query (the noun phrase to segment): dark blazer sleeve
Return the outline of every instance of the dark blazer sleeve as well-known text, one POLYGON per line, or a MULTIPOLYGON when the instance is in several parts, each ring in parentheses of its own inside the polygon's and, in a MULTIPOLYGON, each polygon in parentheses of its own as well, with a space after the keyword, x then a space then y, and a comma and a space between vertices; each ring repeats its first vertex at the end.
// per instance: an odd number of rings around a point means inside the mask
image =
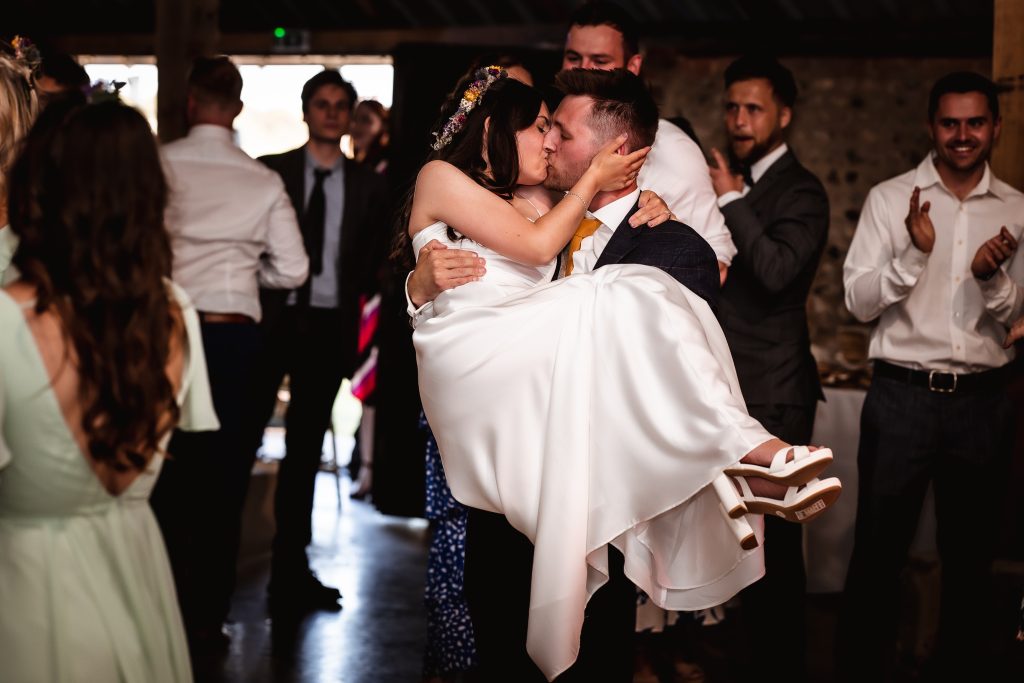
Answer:
POLYGON ((828 198, 821 184, 812 176, 804 176, 779 197, 772 221, 763 223, 746 198, 739 198, 727 204, 722 211, 738 251, 735 261, 741 263, 757 282, 769 292, 778 294, 796 279, 812 260, 817 258, 819 248, 828 230, 829 216, 828 198))
POLYGON ((631 233, 634 247, 619 261, 625 263, 636 263, 659 268, 705 300, 712 308, 716 310, 720 288, 720 281, 717 258, 711 247, 689 226, 673 221, 668 221, 654 228, 642 227, 631 233))
POLYGON ((720 290, 720 278, 717 258, 711 248, 704 242, 703 244, 694 240, 691 248, 677 249, 671 262, 664 270, 676 280, 704 299, 712 309, 716 309, 720 290))

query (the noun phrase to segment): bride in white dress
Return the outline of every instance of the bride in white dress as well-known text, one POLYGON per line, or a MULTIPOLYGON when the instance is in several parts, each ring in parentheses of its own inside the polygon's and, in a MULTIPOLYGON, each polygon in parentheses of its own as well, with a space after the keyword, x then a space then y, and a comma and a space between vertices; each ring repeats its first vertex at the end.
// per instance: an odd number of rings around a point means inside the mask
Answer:
MULTIPOLYGON (((548 174, 542 143, 551 118, 538 93, 493 67, 480 70, 455 90, 464 94, 436 139, 435 154, 418 175, 407 226, 416 253, 433 239, 456 248, 468 240, 488 264, 485 277, 442 294, 433 302, 434 316, 418 325, 414 334, 422 402, 438 444, 452 493, 463 504, 502 514, 535 545, 527 651, 550 680, 569 667, 576 658, 586 601, 607 580, 609 544, 624 553, 626 575, 664 609, 694 610, 720 604, 764 574, 760 550, 740 547, 729 515, 770 512, 801 522, 818 514, 839 495, 839 481, 814 479, 832 457, 828 450, 789 449, 747 414, 724 336, 707 302, 662 271, 641 265, 612 265, 552 282, 556 256, 569 241, 595 194, 632 185, 646 149, 620 156, 625 136, 605 146, 565 197, 533 223, 541 197, 524 193, 548 174), (723 472, 739 475, 740 497, 723 472)), ((761 525, 751 516, 759 541, 761 525)))

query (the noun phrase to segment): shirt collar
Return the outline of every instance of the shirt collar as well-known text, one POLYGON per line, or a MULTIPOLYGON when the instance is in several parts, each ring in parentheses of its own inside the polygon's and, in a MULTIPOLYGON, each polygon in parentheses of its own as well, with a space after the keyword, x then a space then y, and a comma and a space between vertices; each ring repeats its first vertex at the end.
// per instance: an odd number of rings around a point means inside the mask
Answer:
POLYGON ((788 151, 788 147, 786 143, 782 143, 781 145, 758 160, 751 165, 751 178, 756 184, 770 167, 788 151))
MULTIPOLYGON (((914 179, 914 185, 922 190, 937 184, 942 186, 945 191, 950 192, 943 183, 935 165, 935 154, 933 150, 917 167, 914 179)), ((986 162, 982 178, 969 194, 967 198, 989 194, 999 199, 1006 199, 1001 191, 1000 184, 993 176, 989 164, 986 162)))
POLYGON ((188 137, 195 139, 225 142, 234 145, 233 131, 227 127, 211 124, 195 124, 189 130, 188 137))
POLYGON ((591 212, 591 215, 601 221, 601 223, 615 230, 625 218, 638 199, 641 191, 638 187, 633 192, 614 201, 597 210, 591 212))
MULTIPOLYGON (((307 173, 311 173, 314 169, 322 168, 312 156, 307 145, 305 149, 305 168, 307 173)), ((341 155, 335 163, 329 170, 331 170, 333 175, 342 169, 345 161, 345 156, 341 155)))

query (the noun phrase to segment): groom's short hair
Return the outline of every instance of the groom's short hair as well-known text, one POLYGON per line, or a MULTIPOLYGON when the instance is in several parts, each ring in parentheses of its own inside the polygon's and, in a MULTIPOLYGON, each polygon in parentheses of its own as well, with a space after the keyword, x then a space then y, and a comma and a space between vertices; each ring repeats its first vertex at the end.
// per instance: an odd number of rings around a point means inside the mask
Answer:
POLYGON ((555 85, 562 95, 589 97, 593 102, 589 125, 606 142, 615 136, 624 133, 628 135, 627 145, 632 151, 653 144, 659 121, 658 109, 651 93, 639 77, 624 69, 605 70, 589 69, 573 69, 557 73, 555 85))

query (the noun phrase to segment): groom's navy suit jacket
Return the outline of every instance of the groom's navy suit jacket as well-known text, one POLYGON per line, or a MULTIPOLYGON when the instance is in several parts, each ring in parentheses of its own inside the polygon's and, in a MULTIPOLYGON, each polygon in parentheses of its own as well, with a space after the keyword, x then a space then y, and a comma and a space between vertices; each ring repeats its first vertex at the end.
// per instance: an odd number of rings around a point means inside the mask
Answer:
POLYGON ((646 227, 632 228, 627 221, 639 208, 635 203, 631 210, 616 229, 596 263, 595 268, 611 264, 637 264, 651 266, 662 270, 708 302, 712 309, 716 309, 720 282, 717 258, 708 243, 691 227, 676 221, 668 221, 654 228, 646 227))

